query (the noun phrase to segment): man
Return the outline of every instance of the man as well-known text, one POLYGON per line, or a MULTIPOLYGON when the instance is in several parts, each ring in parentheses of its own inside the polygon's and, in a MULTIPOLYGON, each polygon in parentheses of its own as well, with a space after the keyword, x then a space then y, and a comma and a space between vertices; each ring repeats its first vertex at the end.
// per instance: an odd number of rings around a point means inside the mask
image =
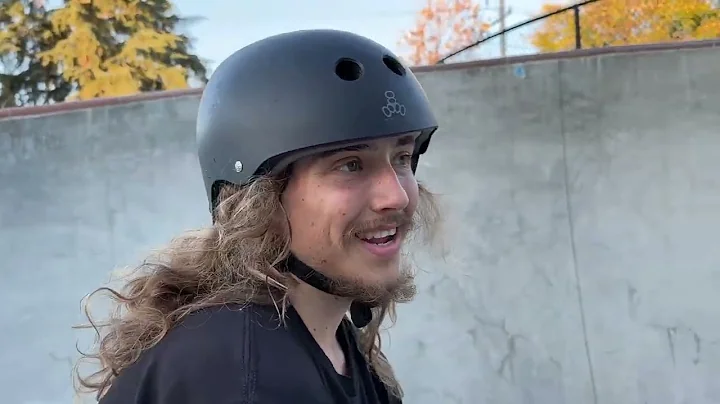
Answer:
POLYGON ((123 292, 113 292, 122 310, 110 321, 96 353, 87 356, 101 361, 100 371, 81 380, 82 385, 97 392, 101 404, 204 404, 401 403, 402 391, 380 347, 379 326, 398 302, 410 300, 414 293, 412 274, 400 255, 402 247, 414 230, 430 230, 438 215, 430 193, 417 183, 414 174, 420 154, 424 153, 437 126, 425 94, 415 77, 389 50, 363 37, 341 31, 313 30, 281 34, 250 45, 230 56, 216 70, 202 95, 197 122, 199 158, 213 219, 213 226, 178 237, 159 256, 145 262, 123 292))

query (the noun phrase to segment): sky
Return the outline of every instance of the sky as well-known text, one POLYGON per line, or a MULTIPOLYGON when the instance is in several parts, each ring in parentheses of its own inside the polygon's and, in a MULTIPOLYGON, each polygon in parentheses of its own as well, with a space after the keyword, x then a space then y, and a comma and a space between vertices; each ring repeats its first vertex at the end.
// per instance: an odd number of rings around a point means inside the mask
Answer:
MULTIPOLYGON (((341 29, 366 36, 402 55, 398 42, 404 32, 413 28, 418 11, 426 4, 426 0, 366 0, 357 2, 325 0, 284 0, 262 1, 214 0, 173 0, 180 16, 197 16, 205 18, 186 29, 195 40, 194 51, 201 57, 208 60, 211 69, 235 51, 246 45, 271 35, 294 30, 321 28, 341 29)), ((506 6, 513 10, 506 20, 508 26, 529 19, 541 9, 542 0, 506 0, 506 6)), ((508 55, 534 52, 518 31, 508 37, 508 55)), ((484 10, 484 14, 489 21, 497 20, 498 14, 498 0, 478 0, 484 10)), ((485 57, 499 57, 500 42, 492 39, 481 53, 485 57)))
MULTIPOLYGON (((365 0, 356 2, 329 0, 269 0, 264 1, 218 0, 172 0, 178 14, 185 17, 201 17, 200 21, 194 22, 182 31, 194 39, 194 52, 206 61, 211 72, 223 60, 235 51, 253 42, 275 34, 302 29, 325 28, 346 30, 371 38, 392 50, 401 56, 405 53, 398 43, 404 32, 413 28, 419 11, 425 6, 428 0, 365 0)), ((527 20, 538 15, 544 0, 504 0, 511 13, 505 18, 507 27, 527 20)), ((535 24, 507 34, 507 56, 535 53, 534 48, 526 41, 527 35, 539 26, 535 24)), ((500 42, 497 38, 491 40, 480 48, 453 58, 450 62, 500 56, 500 42)), ((480 4, 485 21, 497 21, 499 14, 499 0, 475 0, 480 4)), ((47 0, 46 4, 53 9, 62 4, 62 0, 47 0)), ((558 3, 567 3, 567 0, 553 0, 558 3)))

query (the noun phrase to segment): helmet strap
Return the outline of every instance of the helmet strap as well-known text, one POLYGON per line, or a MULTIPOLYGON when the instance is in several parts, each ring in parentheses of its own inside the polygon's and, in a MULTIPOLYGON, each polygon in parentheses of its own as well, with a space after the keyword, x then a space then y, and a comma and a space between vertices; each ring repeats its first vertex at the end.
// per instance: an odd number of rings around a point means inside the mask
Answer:
POLYGON ((414 175, 416 173, 417 165, 418 167, 419 159, 420 155, 417 153, 413 153, 412 157, 411 158, 411 169, 414 175))
MULTIPOLYGON (((340 296, 332 291, 331 282, 329 278, 309 266, 300 260, 293 254, 291 253, 286 261, 286 265, 280 267, 294 275, 304 282, 317 289, 329 294, 340 296)), ((371 305, 361 302, 353 302, 350 307, 350 313, 353 324, 358 328, 363 328, 368 325, 372 318, 371 305)))

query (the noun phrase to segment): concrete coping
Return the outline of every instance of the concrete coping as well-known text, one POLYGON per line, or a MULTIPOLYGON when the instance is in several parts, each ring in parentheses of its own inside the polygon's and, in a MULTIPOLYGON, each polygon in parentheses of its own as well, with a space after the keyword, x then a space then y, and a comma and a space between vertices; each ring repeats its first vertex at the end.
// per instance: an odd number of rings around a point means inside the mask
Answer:
POLYGON ((654 52, 701 49, 720 47, 720 39, 711 39, 709 40, 702 40, 678 42, 667 42, 635 45, 615 46, 599 48, 593 48, 556 52, 540 53, 534 54, 472 61, 428 66, 419 66, 411 68, 413 72, 429 72, 451 70, 468 69, 504 65, 509 65, 539 61, 545 61, 584 58, 596 56, 654 52))
MULTIPOLYGON (((423 73, 441 71, 471 69, 531 62, 581 58, 604 55, 683 50, 720 47, 720 39, 674 42, 670 42, 585 49, 497 58, 465 62, 436 65, 411 67, 411 70, 416 73, 423 73)), ((203 88, 188 89, 148 92, 129 96, 100 98, 89 100, 64 102, 56 104, 27 107, 16 107, 0 109, 0 120, 45 115, 94 108, 189 96, 201 96, 203 88)))

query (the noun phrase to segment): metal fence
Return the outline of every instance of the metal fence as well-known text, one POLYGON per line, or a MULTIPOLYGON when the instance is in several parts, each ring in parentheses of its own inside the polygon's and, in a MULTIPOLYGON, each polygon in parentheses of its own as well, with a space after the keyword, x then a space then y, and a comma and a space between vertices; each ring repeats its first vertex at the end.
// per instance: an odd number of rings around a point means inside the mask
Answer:
POLYGON ((436 64, 443 64, 450 58, 467 51, 493 39, 499 37, 504 36, 508 33, 524 27, 528 25, 551 17, 560 14, 568 12, 574 12, 575 43, 575 49, 582 49, 582 41, 580 19, 580 9, 584 6, 600 1, 601 0, 587 0, 537 17, 509 27, 501 31, 488 36, 482 39, 449 54, 440 59, 436 64))

